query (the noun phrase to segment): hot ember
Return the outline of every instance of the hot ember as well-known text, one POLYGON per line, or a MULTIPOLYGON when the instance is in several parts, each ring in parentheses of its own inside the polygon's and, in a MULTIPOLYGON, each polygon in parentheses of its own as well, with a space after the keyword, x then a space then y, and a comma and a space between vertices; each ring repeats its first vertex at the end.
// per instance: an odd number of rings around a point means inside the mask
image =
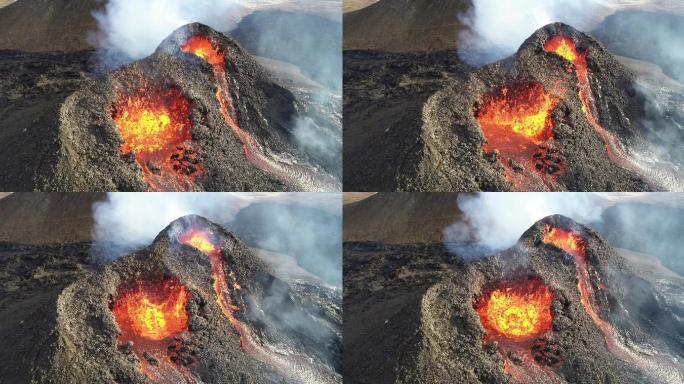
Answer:
POLYGON ((192 138, 192 124, 189 117, 191 108, 190 102, 177 86, 153 88, 143 87, 133 94, 122 98, 114 105, 112 115, 123 140, 120 151, 124 155, 133 153, 151 190, 189 190, 188 185, 202 170, 195 152, 188 144, 192 138))
POLYGON ((531 278, 527 280, 503 285, 490 291, 477 301, 474 306, 489 337, 499 336, 514 340, 527 340, 549 331, 552 329, 552 321, 551 306, 554 295, 540 278, 531 278))
POLYGON ((162 281, 139 281, 131 288, 118 293, 117 298, 112 307, 112 311, 122 332, 120 340, 135 340, 141 338, 155 341, 165 339, 186 331, 188 326, 188 314, 186 310, 186 306, 191 295, 189 291, 175 279, 167 279, 162 281))
POLYGON ((547 185, 554 182, 545 175, 556 174, 562 170, 559 157, 551 153, 547 146, 554 139, 552 112, 558 104, 558 99, 547 92, 541 84, 534 83, 503 88, 496 94, 484 97, 476 116, 486 139, 483 149, 487 153, 499 151, 500 160, 506 171, 506 176, 518 190, 533 190, 538 189, 526 184, 525 178, 534 178, 547 185), (534 171, 542 175, 534 175, 534 171))

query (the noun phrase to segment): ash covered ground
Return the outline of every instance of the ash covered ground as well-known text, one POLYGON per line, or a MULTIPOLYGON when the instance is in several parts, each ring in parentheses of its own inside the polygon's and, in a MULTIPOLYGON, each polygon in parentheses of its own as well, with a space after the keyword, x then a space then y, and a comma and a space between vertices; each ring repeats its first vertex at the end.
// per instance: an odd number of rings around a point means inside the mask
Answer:
MULTIPOLYGON (((544 218, 525 231, 515 245, 502 251, 474 258, 472 254, 482 254, 476 243, 453 246, 435 241, 402 243, 399 233, 387 242, 354 241, 360 233, 345 234, 344 279, 344 378, 351 383, 502 383, 506 382, 543 383, 677 383, 682 381, 681 359, 684 354, 684 324, 681 320, 684 281, 681 275, 665 267, 655 257, 612 246, 600 234, 565 217, 556 215, 544 218), (548 329, 526 340, 503 337, 486 326, 476 307, 494 289, 513 286, 539 278, 551 291, 550 312, 552 319, 548 329), (572 250, 549 239, 549 228, 564 229, 579 236, 585 249, 585 258, 577 258, 572 250)), ((622 232, 612 238, 632 237, 610 217, 616 213, 607 211, 601 232, 622 232)), ((403 225, 390 217, 391 226, 403 225)), ((655 226, 648 233, 654 234, 655 226)))
MULTIPOLYGON (((664 142, 676 139, 682 123, 681 110, 682 89, 677 81, 658 75, 659 69, 615 56, 600 41, 565 24, 556 23, 545 26, 529 37, 512 57, 475 69, 461 61, 467 50, 423 53, 390 53, 366 50, 345 50, 344 139, 345 191, 528 191, 625 191, 682 190, 680 151, 664 142), (520 140, 514 132, 517 118, 524 130, 538 123, 525 118, 544 115, 546 133, 535 137, 543 128, 538 128, 531 141, 520 140), (574 51, 569 60, 548 43, 558 36, 565 36, 574 51), (548 104, 544 107, 536 107, 542 94, 548 104), (511 111, 510 116, 492 111, 511 111)), ((620 30, 607 23, 599 37, 616 36, 620 30)))
MULTIPOLYGON (((341 189, 340 177, 341 108, 339 90, 317 81, 332 77, 318 65, 318 72, 273 59, 275 47, 262 48, 256 28, 277 17, 266 12, 259 23, 248 20, 236 30, 236 36, 264 57, 254 57, 234 40, 203 25, 189 25, 176 31, 149 57, 111 70, 98 51, 46 52, 1 51, 0 138, 15 149, 2 155, 5 165, 0 173, 0 189, 16 191, 40 190, 51 191, 144 191, 148 190, 235 191, 332 191, 341 189), (125 108, 132 100, 139 108, 171 110, 170 126, 181 125, 182 134, 174 134, 147 148, 133 142, 121 128, 120 115, 128 113, 136 120, 135 111, 125 108), (207 38, 213 46, 209 49, 225 57, 222 63, 210 63, 186 47, 188 40, 198 35, 207 38)), ((275 13, 282 20, 299 16, 295 13, 275 13)), ((158 125, 170 124, 161 117, 158 125)), ((334 26, 325 39, 335 33, 334 26)), ((294 40, 288 50, 298 46, 294 40)), ((154 142, 153 137, 141 141, 154 142)))
MULTIPOLYGON (((148 246, 109 262, 96 254, 93 242, 69 240, 70 232, 66 230, 32 241, 30 233, 23 238, 15 231, 3 232, 3 238, 12 237, 18 240, 0 242, 0 340, 16 347, 2 351, 0 381, 10 383, 36 382, 41 383, 103 382, 208 383, 341 383, 341 291, 302 269, 282 266, 283 256, 276 253, 250 249, 231 232, 199 216, 186 216, 172 223, 148 246), (184 323, 165 334, 138 324, 132 320, 141 291, 154 304, 175 299, 180 287, 185 291, 179 312, 184 323), (120 308, 128 308, 129 318, 122 318, 120 308)), ((20 203, 37 199, 19 194, 5 198, 3 203, 11 202, 8 217, 31 217, 20 203)), ((61 200, 73 214, 76 196, 65 196, 61 200)), ((71 222, 75 238, 83 239, 88 233, 71 222)), ((39 208, 49 214, 52 199, 48 198, 39 208)), ((166 324, 174 325, 174 315, 165 312, 166 324)), ((93 195, 95 201, 104 197, 93 195)))

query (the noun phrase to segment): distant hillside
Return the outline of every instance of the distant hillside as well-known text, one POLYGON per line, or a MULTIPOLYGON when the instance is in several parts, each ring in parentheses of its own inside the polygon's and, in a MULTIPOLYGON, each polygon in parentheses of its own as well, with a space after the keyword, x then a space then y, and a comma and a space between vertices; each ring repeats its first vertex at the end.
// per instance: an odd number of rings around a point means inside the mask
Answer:
POLYGON ((97 31, 97 24, 92 15, 92 11, 101 7, 103 3, 97 0, 20 0, 0 9, 0 49, 13 49, 27 51, 70 51, 81 50, 90 48, 87 39, 88 31, 97 31))
POLYGON ((446 0, 442 1, 424 0, 381 0, 376 3, 362 9, 344 14, 344 49, 373 49, 391 51, 429 51, 451 49, 456 49, 458 36, 466 27, 459 22, 458 15, 470 9, 472 0, 446 0))
POLYGON ((370 5, 378 1, 379 0, 343 0, 343 12, 345 13, 355 11, 361 9, 370 5))
POLYGON ((380 193, 344 207, 344 241, 369 241, 398 244, 407 243, 437 243, 442 241, 442 235, 444 228, 462 219, 462 214, 457 205, 457 193, 380 193))
POLYGON ((78 242, 90 241, 94 222, 91 208, 94 202, 105 200, 107 196, 103 193, 34 193, 14 193, 0 200, 0 241, 8 241, 29 244, 44 244, 78 242))

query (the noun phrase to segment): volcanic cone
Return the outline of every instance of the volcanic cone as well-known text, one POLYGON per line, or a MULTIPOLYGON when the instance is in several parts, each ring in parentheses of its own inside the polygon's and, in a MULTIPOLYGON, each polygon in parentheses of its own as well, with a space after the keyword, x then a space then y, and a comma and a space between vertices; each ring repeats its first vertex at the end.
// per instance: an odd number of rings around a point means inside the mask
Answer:
POLYGON ((381 366, 372 373, 375 382, 425 383, 480 383, 503 382, 526 383, 639 383, 643 382, 670 383, 680 382, 684 374, 677 360, 684 352, 678 335, 682 335, 677 306, 670 298, 666 282, 644 277, 598 234, 566 217, 555 215, 540 220, 525 232, 514 247, 469 263, 449 258, 440 247, 406 245, 374 248, 372 244, 350 244, 345 255, 345 331, 347 343, 344 348, 356 353, 345 357, 345 378, 352 382, 363 382, 368 360, 381 366), (372 343, 361 343, 360 334, 372 338, 372 343))
POLYGON ((283 383, 342 383, 339 373, 340 333, 339 293, 323 287, 299 282, 287 283, 275 277, 269 268, 231 233, 199 216, 186 216, 173 222, 148 246, 76 281, 60 294, 57 304, 54 337, 40 349, 44 358, 37 361, 32 369, 34 381, 61 383, 85 382, 178 383, 283 383))

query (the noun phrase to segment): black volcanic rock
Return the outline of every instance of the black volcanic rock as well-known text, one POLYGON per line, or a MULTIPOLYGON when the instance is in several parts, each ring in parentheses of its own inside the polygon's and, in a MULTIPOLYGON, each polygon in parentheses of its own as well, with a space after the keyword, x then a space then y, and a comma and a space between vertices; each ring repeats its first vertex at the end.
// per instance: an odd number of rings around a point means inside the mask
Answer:
POLYGON ((550 38, 561 35, 572 38, 580 54, 587 52, 588 79, 597 115, 601 125, 619 140, 619 146, 638 146, 644 143, 643 132, 637 122, 643 111, 644 99, 635 91, 634 76, 614 58, 601 43, 567 25, 556 23, 541 28, 525 41, 514 56, 467 73, 463 65, 455 75, 444 68, 440 60, 426 55, 423 62, 416 62, 413 56, 394 54, 392 58, 372 66, 356 58, 362 56, 354 51, 345 56, 345 78, 350 80, 345 102, 352 109, 345 109, 345 155, 345 190, 363 190, 364 184, 371 183, 375 190, 453 191, 570 190, 640 191, 665 188, 657 178, 651 178, 634 168, 610 160, 604 140, 591 123, 579 97, 579 83, 575 65, 554 53, 545 51, 544 44, 550 38), (520 94, 533 85, 540 85, 559 102, 551 112, 553 123, 553 142, 539 144, 540 156, 523 165, 509 160, 498 153, 484 153, 486 138, 476 117, 488 100, 509 90, 512 95, 520 94), (406 98, 390 105, 369 102, 369 97, 358 96, 384 86, 397 89, 393 82, 412 87, 415 99, 406 98), (372 152, 375 159, 394 159, 389 169, 356 161, 354 154, 372 152), (505 166, 533 181, 522 187, 514 185, 504 173, 505 166), (441 89, 435 92, 435 81, 425 82, 422 74, 432 67, 441 89), (364 132, 380 132, 371 140, 365 140, 364 132), (395 137, 409 138, 408 143, 400 147, 395 137), (549 175, 553 175, 553 183, 540 182, 549 175), (397 70, 394 75, 390 69, 408 67, 409 71, 397 70), (378 80, 373 82, 365 81, 364 77, 378 80), (553 158, 545 159, 553 150, 553 158))
POLYGON ((303 282, 286 282, 274 277, 270 269, 231 233, 199 216, 186 216, 173 222, 146 248, 118 260, 100 270, 87 273, 60 293, 53 311, 48 311, 50 337, 36 346, 39 357, 22 366, 34 382, 66 383, 81 382, 174 382, 180 377, 210 383, 261 383, 304 382, 341 383, 341 376, 337 373, 341 351, 341 320, 339 291, 303 282), (164 281, 174 281, 176 286, 183 286, 190 293, 185 309, 188 315, 187 329, 150 347, 149 340, 137 339, 132 342, 118 339, 124 329, 113 313, 117 301, 126 290, 137 285, 155 286, 164 281), (221 271, 228 285, 223 288, 237 309, 233 315, 240 325, 235 325, 222 311, 213 284, 217 284, 210 257, 198 249, 180 241, 189 230, 201 231, 220 251, 223 267, 221 271), (154 379, 141 371, 141 367, 166 373, 166 379, 154 379))
MULTIPOLYGON (((26 152, 38 161, 25 177, 26 169, 11 168, 0 171, 0 189, 8 190, 29 189, 68 191, 141 191, 151 189, 171 189, 207 191, 226 191, 339 190, 339 182, 298 150, 292 132, 296 119, 309 114, 307 100, 299 100, 291 92, 277 84, 257 62, 233 40, 201 24, 191 24, 177 30, 163 42, 154 54, 142 60, 128 64, 102 77, 81 76, 73 80, 76 90, 67 97, 60 95, 50 113, 42 117, 41 135, 46 136, 47 144, 34 151, 20 149, 20 153, 26 152), (178 166, 178 173, 193 178, 189 183, 168 183, 160 188, 153 188, 143 177, 144 167, 151 174, 159 174, 161 165, 157 163, 138 164, 132 155, 122 155, 119 150, 123 140, 112 116, 126 100, 139 94, 150 95, 172 91, 178 93, 189 102, 189 120, 192 126, 191 139, 178 144, 180 158, 163 160, 178 166), (191 53, 181 51, 181 47, 193 36, 206 36, 218 50, 225 53, 225 69, 228 87, 240 127, 253 141, 252 146, 263 154, 261 160, 248 159, 243 146, 244 137, 239 139, 224 118, 217 93, 217 83, 213 66, 191 53)), ((22 101, 6 100, 10 108, 22 101)), ((24 125, 34 129, 35 122, 24 125)), ((68 87, 62 94, 70 93, 68 87)))
POLYGON ((684 328, 678 314, 682 309, 670 295, 683 295, 681 288, 677 294, 671 292, 681 279, 646 280, 597 233, 565 217, 556 215, 542 219, 526 231, 515 246, 467 264, 438 245, 395 245, 360 243, 345 243, 345 351, 354 350, 353 354, 345 354, 345 381, 352 383, 367 383, 368 361, 377 364, 371 381, 377 383, 475 383, 510 382, 511 378, 504 365, 523 373, 531 364, 535 382, 578 383, 665 383, 678 382, 684 374, 676 363, 684 354, 681 336, 684 328), (539 278, 553 293, 551 330, 535 337, 522 347, 511 347, 506 339, 484 342, 485 330, 474 306, 489 290, 509 283, 530 281, 539 278), (617 333, 605 333, 583 304, 578 283, 578 259, 561 248, 543 241, 549 227, 572 231, 582 239, 586 247, 587 272, 601 321, 617 333), (617 341, 615 346, 607 344, 606 340, 617 341))

